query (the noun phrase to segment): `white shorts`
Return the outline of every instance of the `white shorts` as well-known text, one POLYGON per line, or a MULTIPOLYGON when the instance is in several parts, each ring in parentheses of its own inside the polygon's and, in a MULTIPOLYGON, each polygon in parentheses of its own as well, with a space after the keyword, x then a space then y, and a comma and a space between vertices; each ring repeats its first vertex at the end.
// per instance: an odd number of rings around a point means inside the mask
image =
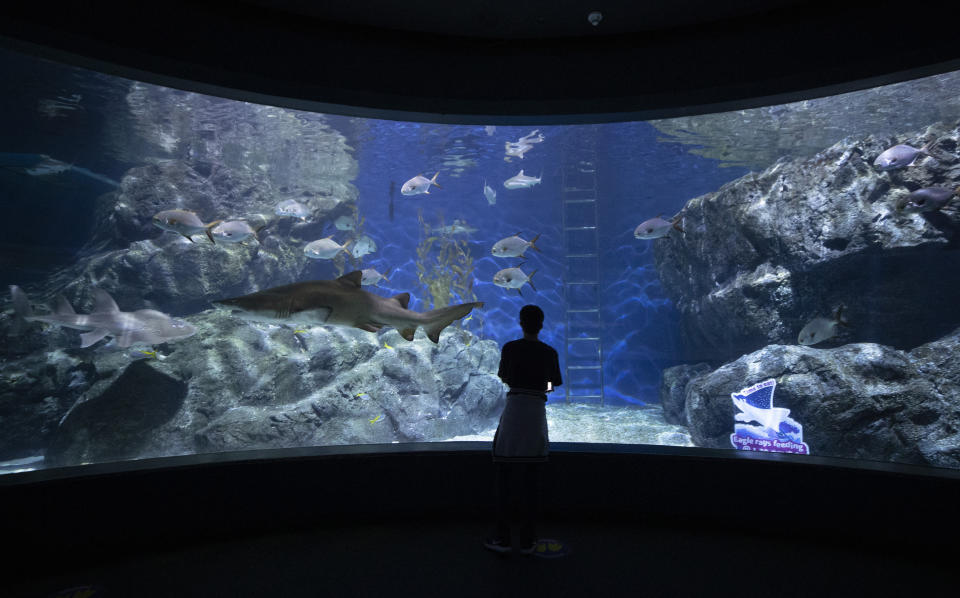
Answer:
POLYGON ((500 419, 493 443, 493 461, 529 462, 546 461, 548 456, 549 448, 548 429, 545 411, 546 397, 545 393, 512 391, 508 393, 506 405, 500 419))

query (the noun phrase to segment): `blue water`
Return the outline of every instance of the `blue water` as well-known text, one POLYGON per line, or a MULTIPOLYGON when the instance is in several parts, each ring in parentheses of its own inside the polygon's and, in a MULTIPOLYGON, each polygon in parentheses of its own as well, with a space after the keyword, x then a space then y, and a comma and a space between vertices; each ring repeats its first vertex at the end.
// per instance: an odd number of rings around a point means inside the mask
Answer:
MULTIPOLYGON (((563 361, 565 340, 564 247, 561 225, 562 172, 566 156, 575 154, 589 134, 595 137, 600 249, 601 309, 604 393, 607 404, 644 404, 656 401, 660 371, 679 362, 682 352, 676 333, 678 314, 663 292, 653 265, 653 242, 634 239, 633 230, 639 223, 658 214, 674 215, 689 199, 716 189, 746 172, 689 153, 690 146, 658 142, 659 132, 648 123, 637 122, 582 126, 497 126, 491 136, 484 127, 369 120, 330 115, 327 122, 346 136, 360 167, 353 183, 359 191, 357 206, 365 233, 377 241, 377 251, 363 259, 362 266, 389 273, 389 281, 380 282, 380 294, 411 292, 413 310, 430 309, 430 297, 417 279, 416 248, 423 238, 418 213, 430 226, 451 225, 456 218, 479 230, 465 238, 474 261, 474 297, 486 305, 461 325, 500 344, 520 336, 516 315, 524 304, 535 303, 543 309, 547 318, 540 338, 557 349, 563 361), (489 251, 496 241, 517 233, 528 240, 539 234, 538 251, 527 250, 525 258, 496 258, 489 251), (521 294, 492 284, 497 270, 521 265, 535 286, 525 285, 521 294), (545 138, 522 158, 505 159, 504 144, 520 138, 538 128, 545 138), (431 176, 439 170, 438 184, 428 195, 402 196, 399 186, 419 173, 431 176), (529 189, 506 190, 502 182, 523 169, 527 175, 542 176, 542 183, 529 189), (497 192, 497 203, 490 206, 483 194, 484 180, 497 192), (391 217, 391 184, 395 187, 391 217)), ((83 245, 94 222, 96 197, 111 190, 129 168, 139 164, 135 144, 123 142, 126 81, 4 52, 0 62, 9 82, 23 82, 2 98, 4 128, 0 134, 0 151, 10 164, 0 164, 0 189, 4 193, 5 217, 2 224, 3 284, 23 284, 43 279, 54 266, 68 264, 83 245), (72 165, 63 175, 40 177, 23 174, 32 156, 47 155, 72 165), (69 98, 80 89, 84 101, 74 107, 69 98)), ((306 267, 303 278, 329 278, 335 274, 330 262, 315 262, 306 267)), ((342 243, 350 236, 330 225, 327 233, 342 243)), ((551 400, 564 400, 558 391, 551 400)))
MULTIPOLYGON (((573 150, 589 134, 598 134, 597 171, 599 190, 600 268, 604 395, 608 404, 643 404, 657 401, 660 370, 678 363, 681 351, 675 331, 678 314, 662 291, 653 263, 653 242, 633 238, 635 225, 662 212, 668 216, 677 213, 689 199, 714 190, 745 173, 743 169, 719 168, 716 162, 690 154, 685 146, 657 142, 658 132, 647 122, 581 126, 497 127, 491 136, 480 126, 457 126, 370 120, 363 138, 354 140, 359 163, 358 208, 365 221, 365 230, 379 243, 379 251, 367 257, 364 266, 393 271, 383 290, 397 292, 418 288, 414 252, 421 238, 418 211, 434 226, 460 219, 479 230, 467 237, 475 260, 475 297, 486 304, 481 317, 467 322, 465 327, 501 344, 518 337, 517 314, 522 306, 531 302, 543 308, 547 320, 540 339, 555 347, 564 359, 564 250, 561 232, 561 168, 566 150, 573 150), (494 242, 519 232, 527 241, 538 234, 540 253, 528 249, 524 258, 495 258, 490 251, 494 242), (491 283, 497 270, 522 264, 525 273, 537 270, 532 279, 537 291, 525 285, 520 294, 491 283), (398 186, 420 172, 430 177, 438 170, 441 189, 433 188, 430 194, 403 197, 398 186), (522 158, 505 159, 504 143, 518 139, 538 128, 545 139, 522 158), (506 190, 502 183, 523 168, 526 175, 543 176, 542 183, 529 189, 506 190), (482 193, 484 181, 497 191, 497 204, 490 205, 482 193), (390 183, 396 183, 393 218, 389 219, 390 183), (460 157, 458 165, 450 165, 452 154, 460 157)), ((416 299, 418 309, 426 309, 428 299, 422 291, 416 299)), ((564 394, 556 393, 551 400, 563 400, 564 394)))

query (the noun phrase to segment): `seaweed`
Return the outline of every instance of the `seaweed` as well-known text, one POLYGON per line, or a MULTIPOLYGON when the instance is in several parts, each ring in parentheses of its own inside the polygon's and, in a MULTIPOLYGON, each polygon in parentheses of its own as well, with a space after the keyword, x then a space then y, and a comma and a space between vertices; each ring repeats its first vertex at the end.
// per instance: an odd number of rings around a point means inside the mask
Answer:
MULTIPOLYGON (((434 228, 424 220, 422 208, 417 211, 421 234, 418 247, 416 264, 419 282, 430 295, 433 309, 448 306, 455 297, 464 302, 476 301, 474 290, 474 263, 466 239, 457 239, 451 234, 434 234, 434 228)), ((482 319, 478 314, 475 318, 482 329, 482 319)), ((443 217, 441 213, 439 228, 443 229, 443 217)))

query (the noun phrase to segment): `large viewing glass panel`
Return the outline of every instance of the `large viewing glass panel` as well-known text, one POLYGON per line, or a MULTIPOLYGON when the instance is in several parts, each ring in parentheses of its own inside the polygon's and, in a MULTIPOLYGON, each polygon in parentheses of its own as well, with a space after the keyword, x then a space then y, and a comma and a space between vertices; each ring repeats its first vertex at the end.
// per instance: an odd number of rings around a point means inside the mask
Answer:
POLYGON ((955 190, 960 184, 957 153, 960 76, 948 74, 850 94, 752 110, 658 121, 595 125, 506 127, 396 122, 319 114, 229 100, 137 82, 2 52, 5 85, 0 180, 5 210, 2 238, 2 282, 20 287, 32 321, 15 315, 11 300, 0 322, 3 333, 0 459, 6 470, 245 449, 492 438, 506 391, 496 376, 500 345, 520 335, 516 313, 527 302, 542 306, 547 320, 541 339, 558 349, 565 380, 547 404, 551 440, 786 450, 804 442, 809 454, 956 467, 960 448, 955 362, 957 280, 955 190), (285 325, 250 322, 239 315, 240 303, 215 308, 211 303, 301 281, 329 280, 368 268, 367 283, 348 300, 353 319, 381 331, 318 324, 331 312, 330 299, 295 310, 289 297, 264 306, 259 316, 294 318, 285 325), (362 289, 383 298, 410 293, 408 308, 418 313, 470 301, 485 304, 453 319, 434 344, 420 328, 412 342, 360 300, 362 289), (520 256, 494 256, 493 244, 514 235, 536 243, 520 256), (404 194, 406 181, 439 173, 428 193, 404 194), (899 144, 909 145, 900 161, 885 171, 877 156, 899 144), (327 238, 315 256, 350 242, 331 259, 306 255, 307 245, 327 238), (516 289, 494 284, 497 273, 511 267, 516 289), (771 383, 735 403, 732 394, 771 379, 771 383), (191 210, 168 223, 154 217, 168 210, 191 210), (523 170, 524 188, 504 187, 523 170))

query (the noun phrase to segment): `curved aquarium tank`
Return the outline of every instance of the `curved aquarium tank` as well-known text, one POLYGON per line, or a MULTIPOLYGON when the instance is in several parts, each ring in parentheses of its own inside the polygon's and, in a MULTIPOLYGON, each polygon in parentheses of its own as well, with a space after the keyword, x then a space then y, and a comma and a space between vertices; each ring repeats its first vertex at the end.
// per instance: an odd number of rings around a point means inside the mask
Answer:
POLYGON ((259 449, 492 439, 507 392, 497 373, 501 345, 520 336, 518 311, 534 303, 546 313, 541 339, 558 350, 564 381, 549 397, 547 412, 551 441, 667 445, 781 452, 960 468, 960 231, 960 73, 950 73, 847 94, 746 110, 643 122, 558 126, 455 125, 368 119, 242 102, 116 77, 2 50, 4 84, 0 154, 0 270, 5 298, 0 323, 0 472, 148 458, 259 449))

